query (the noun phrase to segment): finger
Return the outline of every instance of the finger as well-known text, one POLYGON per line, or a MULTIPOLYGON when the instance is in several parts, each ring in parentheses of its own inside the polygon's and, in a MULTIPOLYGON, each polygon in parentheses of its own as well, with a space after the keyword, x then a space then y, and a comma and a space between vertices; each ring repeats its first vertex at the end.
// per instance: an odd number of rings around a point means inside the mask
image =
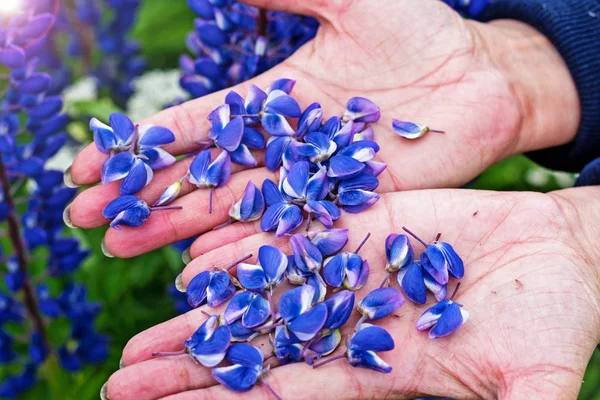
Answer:
MULTIPOLYGON (((72 225, 83 228, 92 228, 104 225, 108 222, 102 215, 104 208, 115 198, 119 196, 119 189, 121 182, 117 181, 104 185, 98 185, 90 188, 80 193, 74 200, 67 211, 72 225)), ((155 171, 153 179, 151 184, 143 188, 137 196, 149 204, 153 204, 168 186, 181 179, 186 173, 194 157, 188 157, 163 170, 155 171)), ((181 188, 180 199, 197 188, 185 180, 181 188)), ((232 173, 236 173, 248 169, 237 164, 232 164, 232 173)), ((259 152, 256 156, 258 163, 257 167, 263 165, 264 161, 264 152, 259 152)), ((213 160, 220 150, 213 148, 213 160)))
POLYGON ((342 8, 345 3, 341 0, 307 0, 303 1, 285 0, 243 0, 244 3, 264 9, 276 11, 280 11, 312 16, 316 18, 322 19, 324 18, 329 19, 335 16, 342 8))
POLYGON ((259 168, 234 174, 226 185, 213 191, 213 211, 209 213, 209 203, 210 191, 205 189, 195 191, 175 201, 172 205, 181 206, 181 210, 154 211, 143 226, 137 228, 109 229, 105 235, 104 243, 108 251, 116 256, 125 258, 132 257, 193 236, 207 231, 229 219, 228 211, 232 203, 236 202, 242 195, 249 180, 252 180, 259 188, 265 179, 269 178, 274 179, 274 174, 265 168, 259 168))
MULTIPOLYGON (((140 124, 153 124, 163 126, 173 131, 177 140, 163 148, 174 155, 181 155, 195 150, 199 147, 195 142, 207 140, 210 124, 207 118, 210 112, 223 103, 226 95, 230 90, 234 90, 244 97, 248 91, 248 87, 252 84, 264 89, 268 87, 273 81, 282 78, 298 79, 292 93, 294 97, 302 107, 306 107, 317 99, 321 99, 320 90, 307 79, 299 79, 304 76, 291 66, 285 62, 253 79, 238 85, 185 103, 162 111, 140 122, 140 124)), ((76 157, 71 169, 71 177, 74 183, 80 185, 94 184, 100 180, 101 167, 107 156, 97 150, 96 146, 92 143, 82 150, 76 157)), ((326 98, 322 105, 336 105, 333 101, 326 98)))
POLYGON ((191 259, 194 259, 202 255, 210 252, 214 250, 228 245, 259 233, 263 232, 260 227, 260 220, 248 223, 240 222, 234 222, 233 224, 220 229, 207 232, 194 241, 189 249, 191 259))
MULTIPOLYGON (((340 360, 331 364, 327 370, 313 369, 304 364, 292 364, 279 367, 272 370, 264 377, 264 381, 283 399, 348 399, 371 398, 386 398, 385 388, 391 387, 389 376, 372 371, 362 370, 360 374, 344 360, 340 360), (360 391, 354 389, 358 387, 360 391)), ((167 397, 163 400, 176 400, 241 399, 256 399, 273 400, 273 395, 265 386, 259 383, 249 393, 236 393, 220 385, 213 386, 203 389, 190 391, 167 397)))
POLYGON ((210 386, 216 383, 212 378, 211 370, 193 362, 188 355, 180 355, 154 359, 129 366, 114 373, 107 382, 107 392, 109 400, 152 400, 177 393, 210 386))

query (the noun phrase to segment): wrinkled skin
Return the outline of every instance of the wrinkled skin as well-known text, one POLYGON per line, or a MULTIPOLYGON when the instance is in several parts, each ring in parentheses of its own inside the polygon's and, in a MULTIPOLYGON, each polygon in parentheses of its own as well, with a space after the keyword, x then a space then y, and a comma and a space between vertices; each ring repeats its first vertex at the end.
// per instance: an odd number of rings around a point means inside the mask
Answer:
MULTIPOLYGON (((600 337, 598 254, 592 243, 599 233, 597 225, 582 225, 582 221, 589 221, 599 217, 597 199, 590 205, 589 198, 598 198, 599 188, 566 190, 548 195, 528 193, 517 194, 455 190, 436 190, 385 194, 378 205, 358 215, 344 215, 337 225, 350 229, 350 240, 346 248, 352 251, 362 239, 368 226, 372 227, 372 236, 360 253, 371 264, 371 275, 367 284, 357 295, 357 302, 383 281, 386 260, 383 249, 386 236, 406 225, 429 242, 439 231, 464 259, 466 272, 456 298, 470 313, 470 320, 450 337, 433 340, 415 329, 416 319, 436 301, 429 293, 427 305, 417 306, 408 302, 391 316, 376 322, 390 331, 397 345, 393 351, 379 354, 394 368, 390 375, 350 367, 343 359, 314 370, 302 363, 277 367, 264 379, 285 399, 308 399, 411 398, 432 395, 464 399, 576 398, 587 363, 600 337)), ((151 351, 174 351, 207 318, 197 309, 145 331, 132 339, 124 349, 123 360, 126 367, 113 375, 107 384, 110 400, 167 398, 175 399, 249 398, 231 393, 211 380, 209 370, 197 366, 186 356, 152 360, 151 351)), ((289 253, 289 245, 264 232, 220 248, 215 244, 187 266, 184 276, 190 276, 217 263, 227 263, 245 254, 255 253, 262 244, 276 244, 289 253)), ((271 399, 266 389, 257 386, 250 394, 252 398, 271 399)), ((359 314, 355 312, 343 334, 349 334, 359 314)), ((457 280, 451 279, 449 292, 453 291, 457 280)), ((257 339, 267 353, 269 344, 257 339)), ((424 249, 413 241, 416 253, 424 249)), ((214 244, 215 232, 206 239, 214 244)), ((395 276, 390 285, 398 288, 395 276)))
MULTIPOLYGON (((521 96, 520 81, 509 76, 489 47, 498 35, 493 29, 472 21, 466 22, 442 2, 435 0, 337 1, 271 2, 264 0, 252 0, 253 4, 311 14, 320 18, 321 26, 316 37, 287 61, 250 82, 265 88, 274 80, 285 77, 298 80, 293 92, 303 108, 315 101, 321 102, 326 117, 342 114, 347 100, 353 96, 365 96, 381 106, 382 118, 375 126, 375 137, 381 148, 377 160, 388 163, 388 169, 380 177, 380 192, 463 185, 494 162, 515 153, 569 141, 570 130, 551 118, 565 113, 552 113, 544 119, 559 133, 546 129, 541 137, 526 119, 526 96, 521 96), (397 137, 391 128, 391 118, 410 120, 444 130, 447 134, 431 133, 414 143, 397 137)), ((117 257, 131 257, 188 237, 203 233, 228 220, 227 211, 232 203, 238 200, 250 178, 259 187, 265 178, 274 177, 261 163, 257 169, 243 171, 238 167, 228 184, 215 192, 214 212, 208 215, 208 190, 197 190, 186 182, 182 190, 182 197, 174 203, 185 208, 180 212, 157 213, 133 236, 129 230, 107 232, 105 247, 117 257)), ((164 147, 174 154, 182 154, 198 148, 195 142, 205 140, 209 126, 206 115, 224 101, 226 90, 162 112, 144 121, 169 127, 176 133, 176 143, 164 147)), ((70 208, 71 222, 76 226, 89 228, 107 224, 100 211, 118 194, 118 183, 90 188, 79 195, 70 208)), ((92 184, 99 180, 103 155, 91 145, 79 154, 72 168, 72 179, 79 184, 92 184)), ((140 197, 153 203, 166 187, 184 175, 191 160, 187 159, 156 173, 152 183, 141 191, 140 197)), ((542 65, 552 65, 548 60, 538 60, 530 50, 529 57, 542 65)), ((249 82, 233 89, 245 96, 249 82)), ((246 235, 241 225, 234 233, 238 238, 246 235)), ((567 71, 566 78, 549 80, 571 82, 567 71)), ((561 99, 569 98, 567 90, 562 90, 561 99)), ((193 246, 192 257, 200 254, 193 246)))

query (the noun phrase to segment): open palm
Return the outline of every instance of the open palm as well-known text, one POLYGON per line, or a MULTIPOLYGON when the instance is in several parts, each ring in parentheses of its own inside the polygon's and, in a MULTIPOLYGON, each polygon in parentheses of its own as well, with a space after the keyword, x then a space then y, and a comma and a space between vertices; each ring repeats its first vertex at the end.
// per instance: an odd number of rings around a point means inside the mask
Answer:
MULTIPOLYGON (((349 249, 354 249, 368 230, 372 236, 360 253, 371 264, 371 274, 366 286, 356 295, 359 300, 382 281, 385 267, 384 240, 389 233, 399 232, 404 224, 423 237, 432 239, 441 231, 443 240, 451 243, 464 260, 466 273, 456 299, 470 314, 470 320, 451 337, 433 340, 415 329, 416 319, 436 301, 430 297, 427 305, 417 306, 408 302, 392 316, 377 322, 393 335, 396 346, 393 351, 379 354, 394 368, 390 375, 350 367, 343 359, 314 370, 302 363, 275 367, 265 379, 285 399, 358 398, 413 398, 427 395, 460 398, 503 398, 507 399, 544 398, 570 399, 576 397, 586 365, 600 337, 599 276, 596 270, 598 255, 591 242, 598 235, 597 227, 584 224, 597 216, 597 204, 590 204, 589 198, 598 197, 597 189, 572 189, 547 195, 528 193, 518 194, 453 190, 429 190, 383 195, 379 204, 357 216, 342 216, 338 226, 350 229, 349 249)), ((124 368, 116 372, 108 381, 107 392, 110 400, 171 398, 189 399, 239 398, 212 380, 209 370, 196 364, 186 355, 152 360, 152 351, 174 351, 182 348, 182 343, 206 318, 199 308, 141 333, 129 342, 123 353, 124 368)), ((184 285, 199 272, 253 253, 263 244, 275 244, 289 253, 288 238, 275 239, 271 234, 259 233, 236 242, 227 242, 227 228, 207 235, 205 253, 191 262, 183 272, 184 285)), ((254 398, 270 398, 267 390, 259 386, 249 393, 254 398)), ((263 340, 261 349, 268 354, 270 345, 263 340)), ((354 324, 350 321, 344 334, 348 334, 354 324)))
MULTIPOLYGON (((375 127, 375 139, 382 146, 377 158, 389 165, 381 177, 380 192, 463 185, 498 159, 527 149, 518 137, 521 118, 520 105, 506 78, 491 60, 479 30, 483 25, 464 20, 449 7, 437 0, 323 1, 312 0, 303 2, 254 0, 248 3, 316 15, 321 23, 317 36, 281 65, 234 89, 244 96, 250 82, 264 88, 275 79, 286 77, 298 80, 293 93, 303 107, 318 100, 329 115, 341 115, 347 100, 353 96, 363 96, 371 99, 382 108, 382 119, 375 127), (400 138, 391 129, 391 118, 409 120, 445 130, 446 134, 432 133, 414 143, 400 138)), ((182 197, 174 204, 183 206, 183 211, 155 215, 133 235, 130 230, 108 232, 104 243, 110 252, 121 257, 131 257, 188 237, 204 233, 228 219, 227 210, 240 197, 249 179, 258 184, 272 175, 260 162, 256 169, 236 171, 227 185, 216 192, 217 200, 212 214, 207 214, 208 190, 198 190, 186 183, 182 190, 182 197)), ((205 140, 209 126, 206 115, 224 101, 225 92, 219 92, 164 111, 144 121, 170 127, 175 133, 178 141, 165 147, 174 154, 184 154, 197 148, 196 142, 205 140)), ((118 181, 105 186, 96 186, 81 193, 69 209, 71 224, 85 228, 100 226, 108 222, 100 215, 104 207, 118 195, 118 181)), ((72 178, 79 184, 93 184, 99 181, 101 165, 105 157, 92 144, 79 154, 72 168, 72 178)), ((156 173, 151 184, 141 191, 140 197, 150 202, 155 201, 166 187, 184 175, 191 161, 187 159, 156 173)), ((242 227, 232 233, 239 238, 248 234, 242 227)))

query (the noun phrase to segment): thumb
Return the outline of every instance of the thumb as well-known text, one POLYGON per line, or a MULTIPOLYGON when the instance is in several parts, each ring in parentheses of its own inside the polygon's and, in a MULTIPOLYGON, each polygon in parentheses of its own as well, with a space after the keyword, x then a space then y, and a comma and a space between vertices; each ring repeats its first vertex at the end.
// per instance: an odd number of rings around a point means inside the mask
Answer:
POLYGON ((311 16, 321 20, 333 20, 345 4, 352 3, 341 0, 280 0, 242 0, 243 3, 260 8, 275 11, 280 11, 311 16))

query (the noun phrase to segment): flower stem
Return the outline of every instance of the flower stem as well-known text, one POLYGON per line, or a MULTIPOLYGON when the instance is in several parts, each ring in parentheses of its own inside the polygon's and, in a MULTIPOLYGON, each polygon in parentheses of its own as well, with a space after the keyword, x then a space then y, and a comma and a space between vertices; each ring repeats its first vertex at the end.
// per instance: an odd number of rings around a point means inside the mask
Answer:
POLYGON ((213 230, 213 231, 216 230, 223 228, 235 222, 236 221, 230 218, 227 222, 221 224, 214 227, 213 230))
POLYGON ((281 398, 274 390, 271 386, 262 380, 261 379, 261 384, 278 400, 282 400, 281 398))
POLYGON ((223 269, 224 269, 227 271, 231 270, 234 267, 243 262, 247 260, 253 256, 253 254, 248 254, 242 258, 236 261, 235 261, 223 269))
POLYGON ((358 253, 370 237, 371 235, 370 231, 359 245, 355 251, 356 254, 358 254, 358 253))
POLYGON ((154 207, 150 207, 151 211, 159 211, 174 210, 178 210, 184 208, 181 206, 158 206, 154 207))
POLYGON ((431 132, 437 133, 444 134, 447 132, 440 130, 429 129, 430 133, 431 132))
POLYGON ((437 234, 434 240, 434 242, 438 242, 442 235, 442 233, 441 232, 437 234))
POLYGON ((341 359, 346 357, 345 354, 341 354, 336 356, 335 356, 321 362, 313 365, 313 369, 319 368, 320 367, 331 362, 341 359))
POLYGON ((273 321, 274 319, 274 306, 272 296, 272 289, 268 289, 270 290, 267 290, 267 297, 270 309, 270 316, 273 321))
POLYGON ((453 293, 450 298, 450 300, 454 300, 455 295, 456 295, 458 290, 461 285, 461 282, 458 282, 455 288, 453 293))
POLYGON ((390 273, 388 272, 385 277, 380 286, 380 288, 383 288, 388 281, 390 276, 390 273))
POLYGON ((415 234, 407 228, 403 226, 402 229, 418 241, 424 246, 426 247, 429 245, 425 242, 415 234))
POLYGON ((35 330, 39 333, 43 346, 49 350, 47 339, 45 326, 39 310, 37 300, 33 289, 28 271, 28 255, 26 247, 20 232, 20 222, 14 210, 15 205, 11 194, 10 181, 4 163, 3 157, 0 153, 0 177, 4 199, 10 210, 7 219, 9 237, 17 259, 19 271, 25 279, 22 286, 23 299, 26 309, 33 323, 35 330))
POLYGON ((256 28, 258 36, 261 36, 266 37, 267 35, 268 21, 267 14, 267 10, 262 8, 259 11, 256 21, 256 28))
POLYGON ((213 204, 213 188, 212 186, 209 190, 209 214, 212 214, 213 204))
POLYGON ((185 348, 179 351, 167 352, 153 352, 152 355, 154 357, 158 357, 173 356, 182 355, 186 353, 186 349, 185 348))

